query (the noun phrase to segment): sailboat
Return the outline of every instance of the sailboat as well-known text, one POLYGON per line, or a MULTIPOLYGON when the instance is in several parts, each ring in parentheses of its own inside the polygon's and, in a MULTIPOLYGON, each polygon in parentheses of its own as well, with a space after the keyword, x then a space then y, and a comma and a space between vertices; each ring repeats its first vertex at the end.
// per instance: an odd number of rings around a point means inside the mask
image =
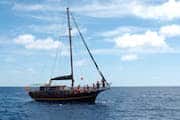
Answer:
POLYGON ((50 102, 69 103, 91 103, 95 103, 96 98, 98 95, 100 93, 106 90, 110 89, 110 85, 105 78, 103 74, 100 70, 98 65, 95 60, 82 34, 74 17, 70 11, 69 8, 66 8, 68 26, 68 34, 69 42, 70 62, 71 74, 67 75, 60 76, 51 78, 48 83, 48 84, 43 85, 35 89, 33 89, 29 88, 28 91, 29 96, 36 101, 45 102, 50 102), (74 76, 73 65, 72 44, 71 27, 71 23, 70 19, 72 19, 83 43, 88 53, 98 72, 101 77, 101 80, 97 81, 97 83, 92 86, 83 87, 77 86, 75 88, 74 83, 75 81, 74 76), (61 85, 52 85, 52 82, 55 81, 59 81, 61 80, 71 80, 71 86, 61 85))

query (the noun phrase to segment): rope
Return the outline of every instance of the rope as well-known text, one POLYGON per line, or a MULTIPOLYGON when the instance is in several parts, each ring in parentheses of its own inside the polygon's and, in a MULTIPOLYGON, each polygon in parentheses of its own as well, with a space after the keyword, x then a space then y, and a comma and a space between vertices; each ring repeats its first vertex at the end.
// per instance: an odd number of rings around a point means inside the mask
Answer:
POLYGON ((99 67, 95 61, 95 60, 89 49, 87 44, 86 43, 84 38, 82 34, 76 21, 73 15, 72 14, 71 12, 72 19, 75 25, 80 36, 82 41, 86 48, 94 64, 97 70, 102 78, 102 79, 106 81, 104 76, 100 70, 99 67))
POLYGON ((60 50, 60 46, 58 46, 56 50, 56 54, 54 64, 53 63, 51 73, 50 76, 50 80, 52 77, 56 66, 58 55, 58 51, 60 50))

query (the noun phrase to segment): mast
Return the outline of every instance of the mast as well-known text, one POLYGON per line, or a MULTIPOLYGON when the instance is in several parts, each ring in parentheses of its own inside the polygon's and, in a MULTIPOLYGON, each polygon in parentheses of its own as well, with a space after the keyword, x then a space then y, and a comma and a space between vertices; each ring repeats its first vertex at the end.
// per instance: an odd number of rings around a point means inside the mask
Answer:
POLYGON ((69 12, 69 8, 67 8, 67 16, 68 26, 69 38, 70 52, 70 61, 71 69, 71 73, 72 79, 71 77, 72 81, 71 87, 73 88, 74 86, 74 82, 73 69, 73 62, 72 49, 72 43, 71 30, 70 17, 69 12))

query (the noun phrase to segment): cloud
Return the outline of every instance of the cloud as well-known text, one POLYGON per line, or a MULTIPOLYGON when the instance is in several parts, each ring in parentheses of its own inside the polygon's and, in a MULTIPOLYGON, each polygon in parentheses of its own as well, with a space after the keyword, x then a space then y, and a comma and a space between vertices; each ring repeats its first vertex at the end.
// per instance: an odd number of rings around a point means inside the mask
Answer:
POLYGON ((60 36, 64 35, 63 36, 67 35, 67 29, 65 25, 59 24, 50 24, 48 25, 31 25, 27 26, 27 28, 36 33, 41 33, 48 34, 57 35, 55 36, 59 35, 57 36, 62 35, 60 36))
POLYGON ((132 8, 133 12, 132 13, 137 16, 140 17, 145 18, 158 19, 171 20, 176 18, 180 18, 180 13, 179 15, 180 7, 180 1, 172 0, 170 0, 166 2, 159 5, 151 6, 153 5, 145 5, 137 4, 132 8))
MULTIPOLYGON (((119 49, 117 48, 100 48, 98 49, 93 49, 91 50, 92 54, 97 55, 119 55, 120 53, 119 49)), ((122 53, 124 52, 122 51, 121 51, 122 53)))
POLYGON ((180 7, 180 1, 172 0, 159 4, 152 5, 148 3, 143 3, 140 1, 128 1, 124 2, 122 1, 114 0, 110 2, 103 2, 105 3, 99 2, 94 2, 91 4, 84 6, 83 10, 80 9, 82 8, 76 9, 74 10, 83 14, 83 12, 88 15, 94 17, 114 17, 131 16, 136 16, 142 18, 158 19, 167 20, 171 20, 176 18, 180 18, 180 13, 179 15, 180 7))
MULTIPOLYGON (((87 16, 96 17, 116 17, 123 14, 127 11, 127 7, 129 8, 131 8, 127 6, 126 2, 122 1, 114 0, 110 2, 104 1, 93 0, 90 2, 85 2, 83 5, 82 3, 80 8, 79 6, 81 5, 73 5, 71 6, 71 10, 76 13, 87 16), (122 10, 119 10, 120 9, 122 10)), ((67 9, 61 5, 63 4, 61 0, 60 2, 52 3, 54 2, 48 2, 40 4, 32 4, 16 3, 12 8, 13 10, 25 12, 46 12, 63 12, 67 9)), ((35 16, 38 18, 40 17, 35 16)))
POLYGON ((127 33, 121 36, 116 37, 115 40, 116 45, 120 48, 137 48, 142 47, 140 48, 144 47, 145 49, 145 47, 152 48, 166 48, 167 46, 166 41, 165 43, 165 38, 162 36, 158 35, 158 33, 157 32, 149 31, 148 31, 143 34, 131 34, 127 33))
POLYGON ((29 34, 23 34, 25 35, 21 35, 16 38, 15 37, 15 42, 18 44, 23 44, 21 45, 28 44, 34 42, 35 37, 29 34))
POLYGON ((122 61, 133 61, 138 60, 138 56, 135 54, 125 54, 127 55, 123 55, 121 58, 122 61))
POLYGON ((119 27, 115 29, 101 33, 101 36, 104 37, 113 37, 121 34, 128 33, 140 32, 144 31, 144 28, 137 27, 133 26, 123 26, 119 27))
MULTIPOLYGON (((175 36, 179 35, 179 26, 177 25, 166 25, 168 26, 164 26, 160 27, 160 29, 156 31, 148 30, 145 29, 140 27, 141 28, 130 26, 128 26, 118 27, 112 30, 101 33, 101 37, 102 36, 106 39, 104 40, 109 39, 112 43, 114 40, 115 46, 118 48, 114 51, 112 51, 113 53, 114 54, 119 55, 124 54, 121 56, 121 60, 124 61, 128 61, 139 60, 139 55, 144 54, 151 53, 149 54, 166 53, 179 53, 179 51, 172 48, 167 44, 166 38, 171 36, 175 36), (169 32, 166 30, 163 29, 169 29, 170 32, 169 32), (171 32, 174 28, 175 32, 171 32)), ((112 50, 106 50, 105 52, 110 51, 112 50)))
MULTIPOLYGON (((79 8, 79 3, 77 6, 76 4, 71 6, 71 10, 76 13, 83 15, 92 17, 105 18, 119 17, 126 16, 136 16, 142 18, 149 19, 153 19, 172 20, 178 18, 180 18, 180 13, 179 15, 180 7, 180 1, 172 0, 170 0, 165 2, 161 2, 161 4, 155 3, 157 4, 150 4, 150 2, 143 2, 139 0, 130 1, 130 0, 125 1, 121 0, 104 1, 102 0, 93 0, 90 2, 84 2, 79 8)), ((65 11, 65 7, 62 6, 62 1, 58 2, 54 2, 56 3, 51 2, 47 2, 40 4, 23 4, 17 3, 13 6, 13 10, 23 11, 28 12, 33 12, 35 11, 40 12, 44 11, 49 12, 47 11, 56 12, 60 12, 65 11)))
MULTIPOLYGON (((54 24, 55 23, 51 24, 45 24, 47 25, 41 24, 38 25, 34 24, 26 26, 18 27, 20 28, 15 29, 15 31, 17 31, 22 32, 20 31, 25 30, 25 32, 27 32, 31 31, 31 33, 36 33, 36 34, 38 33, 50 36, 58 37, 59 36, 63 37, 68 36, 69 32, 68 34, 68 29, 66 24, 56 24, 58 23, 54 24)), ((78 32, 77 30, 73 25, 72 28, 71 34, 72 36, 76 36, 80 34, 78 32)), ((81 31, 84 35, 87 31, 88 30, 84 27, 82 27, 80 26, 81 31)))
POLYGON ((16 3, 16 5, 15 3, 12 9, 15 10, 28 11, 40 11, 47 10, 51 9, 51 7, 46 5, 36 4, 20 4, 16 3))
POLYGON ((135 54, 142 53, 179 53, 179 50, 176 50, 176 49, 169 46, 167 42, 168 38, 173 37, 180 36, 180 25, 176 24, 171 24, 173 25, 168 25, 162 26, 158 29, 160 30, 146 30, 145 28, 141 28, 130 26, 125 26, 114 28, 116 29, 111 30, 101 33, 101 36, 104 37, 105 40, 109 42, 114 42, 116 47, 121 49, 121 53, 137 53, 135 54))
POLYGON ((169 37, 180 36, 180 25, 172 24, 174 25, 169 25, 161 27, 159 31, 160 34, 164 36, 169 37))
MULTIPOLYGON (((107 2, 97 1, 83 5, 82 7, 75 6, 72 8, 72 12, 73 11, 77 13, 82 14, 86 16, 96 17, 100 17, 104 18, 109 17, 117 17, 121 16, 125 14, 128 14, 128 12, 124 10, 124 9, 128 10, 127 9, 128 6, 121 1, 118 2, 118 0, 113 0, 115 1, 107 2)), ((131 6, 130 3, 129 5, 131 6)))
POLYGON ((64 4, 62 3, 66 1, 58 1, 54 2, 51 0, 49 1, 45 0, 41 2, 32 3, 18 2, 17 2, 14 4, 13 5, 12 9, 15 10, 27 12, 42 12, 46 11, 53 12, 64 12, 66 10, 66 6, 62 5, 64 4))
POLYGON ((56 48, 63 45, 60 41, 56 41, 49 37, 44 39, 38 39, 34 36, 30 34, 22 34, 24 35, 20 35, 16 38, 14 40, 16 44, 23 45, 25 48, 30 49, 45 50, 55 49, 56 48))

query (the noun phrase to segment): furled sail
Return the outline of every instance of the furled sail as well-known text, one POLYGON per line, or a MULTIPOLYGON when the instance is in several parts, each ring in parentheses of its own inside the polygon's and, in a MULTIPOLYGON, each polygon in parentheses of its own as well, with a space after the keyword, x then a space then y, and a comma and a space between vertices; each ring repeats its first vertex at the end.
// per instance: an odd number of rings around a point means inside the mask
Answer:
POLYGON ((61 76, 49 79, 52 80, 72 80, 72 75, 64 75, 66 76, 61 76))

